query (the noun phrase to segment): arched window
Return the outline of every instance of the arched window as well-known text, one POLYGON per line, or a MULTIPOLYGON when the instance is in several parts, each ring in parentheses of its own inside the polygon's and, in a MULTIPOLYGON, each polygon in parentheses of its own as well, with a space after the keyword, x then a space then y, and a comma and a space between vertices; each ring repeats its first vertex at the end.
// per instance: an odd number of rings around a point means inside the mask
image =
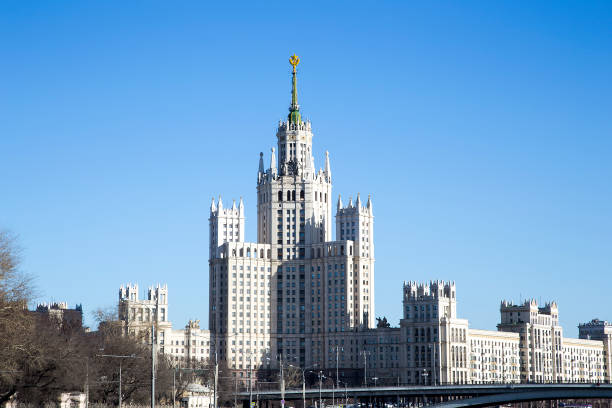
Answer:
POLYGON ((251 257, 251 249, 249 248, 247 248, 247 257, 251 257))
POLYGON ((240 248, 239 254, 240 252, 240 257, 244 257, 244 249, 242 248, 240 248))
POLYGON ((325 201, 327 204, 327 193, 325 193, 325 201))
POLYGON ((260 258, 264 259, 262 258, 264 258, 264 250, 262 249, 260 249, 260 258))
POLYGON ((320 258, 321 256, 321 248, 317 248, 317 258, 320 258))
POLYGON ((309 257, 314 258, 315 256, 315 252, 314 248, 311 248, 311 256, 309 257))
POLYGON ((318 192, 315 191, 314 197, 316 202, 317 200, 318 202, 318 192))
POLYGON ((269 248, 267 251, 267 258, 270 259, 271 257, 271 251, 269 248))
POLYGON ((291 201, 291 191, 287 191, 287 201, 291 201))
POLYGON ((279 191, 278 194, 278 201, 282 201, 283 198, 282 191, 279 191))
POLYGON ((294 189, 292 192, 292 201, 296 201, 296 192, 294 189))
POLYGON ((304 200, 305 199, 305 195, 304 190, 301 190, 300 193, 300 200, 304 200))

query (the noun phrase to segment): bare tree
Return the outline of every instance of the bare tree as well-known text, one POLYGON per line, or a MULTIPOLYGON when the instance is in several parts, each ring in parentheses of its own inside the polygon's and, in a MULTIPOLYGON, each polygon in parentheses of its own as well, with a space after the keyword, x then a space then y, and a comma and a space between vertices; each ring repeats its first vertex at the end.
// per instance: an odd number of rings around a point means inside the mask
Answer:
POLYGON ((32 320, 26 309, 28 298, 30 293, 29 282, 18 270, 19 260, 19 250, 15 243, 15 237, 7 231, 0 231, 0 368, 0 403, 9 400, 18 390, 24 374, 20 363, 32 353, 29 337, 33 334, 31 330, 32 320))
POLYGON ((303 380, 302 375, 302 371, 296 367, 290 366, 286 366, 283 372, 285 384, 286 388, 297 388, 302 386, 302 382, 303 380))
MULTIPOLYGON (((122 322, 117 320, 116 311, 101 309, 94 314, 100 326, 97 332, 87 333, 80 323, 59 321, 41 313, 27 311, 27 303, 32 293, 30 280, 18 270, 19 252, 13 236, 6 232, 0 232, 0 405, 13 398, 38 405, 56 400, 60 392, 83 390, 85 386, 85 379, 89 377, 90 400, 105 403, 118 403, 119 360, 115 358, 101 357, 102 354, 113 355, 134 356, 122 360, 122 402, 146 403, 150 398, 151 376, 151 353, 147 333, 142 332, 143 337, 124 335, 122 322)), ((169 362, 159 354, 156 370, 157 399, 172 400, 172 375, 169 362)))

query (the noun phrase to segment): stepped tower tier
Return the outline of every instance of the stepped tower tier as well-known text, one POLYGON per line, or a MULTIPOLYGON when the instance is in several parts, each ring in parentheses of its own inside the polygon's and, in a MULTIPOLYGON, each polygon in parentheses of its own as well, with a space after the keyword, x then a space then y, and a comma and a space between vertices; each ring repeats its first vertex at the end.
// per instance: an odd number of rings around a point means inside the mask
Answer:
POLYGON ((300 60, 296 55, 289 60, 293 67, 292 98, 287 121, 280 121, 276 132, 278 152, 272 148, 271 166, 267 171, 262 172, 263 157, 260 156, 260 166, 257 189, 258 197, 258 242, 274 245, 274 258, 279 259, 297 259, 304 257, 306 245, 325 242, 332 240, 331 194, 332 186, 329 156, 326 151, 325 170, 315 171, 314 160, 312 153, 312 142, 313 136, 311 123, 302 121, 297 100, 297 74, 296 67, 300 60))
POLYGON ((338 210, 336 224, 355 223, 356 234, 337 234, 335 242, 332 235, 332 183, 330 154, 326 151, 322 169, 316 170, 312 147, 313 135, 311 123, 303 120, 297 98, 297 66, 300 59, 295 55, 289 59, 292 66, 292 94, 288 117, 277 124, 276 142, 268 162, 263 153, 259 153, 257 171, 257 242, 248 243, 243 240, 243 210, 236 212, 222 210, 221 203, 211 205, 210 308, 210 326, 220 360, 225 360, 233 369, 262 368, 278 368, 278 355, 303 367, 315 365, 325 367, 334 340, 343 333, 374 326, 374 284, 373 219, 371 201, 363 207, 359 197, 357 206, 338 210), (225 227, 234 224, 234 234, 225 227))

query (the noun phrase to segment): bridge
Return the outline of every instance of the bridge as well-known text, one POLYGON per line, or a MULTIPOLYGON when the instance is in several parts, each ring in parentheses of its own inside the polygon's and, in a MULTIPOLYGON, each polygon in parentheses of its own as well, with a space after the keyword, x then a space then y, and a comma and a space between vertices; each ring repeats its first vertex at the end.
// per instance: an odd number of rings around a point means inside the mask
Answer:
MULTIPOLYGON (((481 407, 519 402, 549 400, 578 399, 612 399, 612 384, 571 384, 499 384, 467 385, 413 386, 338 388, 311 388, 304 391, 293 389, 285 391, 284 399, 288 404, 302 408, 302 398, 306 398, 306 407, 311 402, 336 397, 337 404, 344 403, 345 399, 362 402, 371 403, 410 401, 441 408, 481 407)), ((281 394, 279 390, 265 391, 258 391, 237 393, 236 398, 248 407, 248 400, 264 402, 264 406, 268 406, 274 401, 276 406, 281 399, 281 394)))

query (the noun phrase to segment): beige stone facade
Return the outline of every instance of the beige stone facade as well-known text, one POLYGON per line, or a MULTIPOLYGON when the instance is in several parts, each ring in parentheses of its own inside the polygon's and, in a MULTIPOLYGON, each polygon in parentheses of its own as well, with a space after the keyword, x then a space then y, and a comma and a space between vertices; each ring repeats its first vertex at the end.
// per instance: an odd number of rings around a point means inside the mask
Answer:
POLYGON ((167 286, 150 288, 146 300, 138 300, 138 285, 120 288, 119 313, 126 334, 135 335, 156 325, 158 346, 176 362, 216 358, 244 376, 251 369, 278 369, 281 362, 300 367, 342 371, 344 378, 363 374, 365 383, 445 384, 544 382, 610 382, 612 325, 597 320, 580 326, 581 339, 564 339, 555 302, 540 307, 533 299, 518 305, 503 301, 497 331, 475 330, 457 314, 457 290, 454 282, 434 281, 424 283, 404 282, 402 293, 402 317, 399 328, 375 328, 374 282, 375 276, 374 219, 371 196, 364 204, 359 193, 345 205, 339 196, 332 214, 332 176, 329 152, 325 154, 324 167, 316 170, 313 152, 313 133, 310 121, 302 121, 297 103, 296 74, 294 70, 292 103, 288 119, 279 121, 276 130, 276 147, 271 149, 268 166, 264 166, 264 154, 260 153, 256 180, 257 242, 245 241, 245 204, 242 198, 226 208, 221 198, 212 200, 209 215, 209 331, 200 329, 198 322, 191 322, 182 330, 173 330, 168 318, 167 286), (335 237, 332 232, 335 217, 335 237))
POLYGON ((468 334, 470 343, 469 348, 470 352, 469 363, 469 377, 474 384, 497 383, 520 383, 519 335, 516 333, 508 333, 496 331, 469 329, 468 334))
POLYGON ((196 361, 201 362, 208 360, 211 355, 211 336, 209 330, 204 330, 199 327, 199 321, 189 321, 184 329, 173 329, 172 324, 168 319, 168 289, 166 284, 148 288, 146 299, 140 299, 138 284, 128 284, 125 286, 121 286, 119 292, 118 318, 122 323, 122 328, 125 335, 140 336, 144 342, 151 342, 151 330, 154 329, 156 334, 155 338, 156 346, 161 353, 166 355, 176 365, 188 365, 196 361))
POLYGON ((468 320, 457 318, 456 287, 453 282, 433 281, 426 283, 409 282, 404 284, 403 303, 403 318, 400 322, 402 370, 403 382, 412 384, 516 383, 523 382, 551 383, 556 382, 589 382, 594 383, 609 382, 610 351, 612 340, 612 325, 598 320, 579 326, 581 339, 565 338, 559 322, 558 305, 554 302, 539 307, 535 300, 529 300, 518 306, 504 300, 501 304, 501 320, 496 331, 477 330, 469 328, 468 320))
MULTIPOLYGON (((316 169, 312 150, 313 134, 310 121, 301 121, 301 115, 294 115, 288 121, 279 121, 276 134, 276 148, 271 148, 270 166, 265 169, 263 152, 260 157, 257 175, 257 242, 244 242, 244 203, 225 209, 221 199, 212 201, 210 212, 210 239, 209 262, 210 298, 209 321, 219 359, 235 369, 278 367, 281 359, 294 365, 327 367, 331 340, 345 333, 374 327, 374 244, 372 200, 363 203, 359 194, 345 206, 338 197, 335 216, 336 234, 332 238, 332 177, 329 154, 325 155, 325 168, 316 169)), ((296 102, 291 107, 295 111, 299 108, 296 102)))

